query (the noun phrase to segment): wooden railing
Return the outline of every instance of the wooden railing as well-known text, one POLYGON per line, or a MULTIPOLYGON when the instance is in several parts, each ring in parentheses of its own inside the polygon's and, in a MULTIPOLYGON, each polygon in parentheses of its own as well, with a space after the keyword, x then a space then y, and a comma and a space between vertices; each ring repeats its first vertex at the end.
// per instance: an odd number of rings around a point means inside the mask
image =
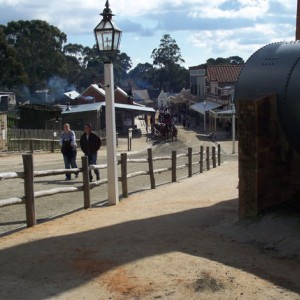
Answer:
MULTIPOLYGON (((96 169, 103 169, 107 168, 107 164, 99 165, 88 165, 88 160, 86 156, 81 157, 82 168, 49 170, 43 171, 35 171, 33 163, 33 154, 25 154, 22 156, 24 172, 12 172, 0 173, 0 181, 20 178, 24 180, 24 196, 20 197, 16 197, 0 200, 0 208, 7 206, 19 204, 25 204, 26 210, 26 216, 27 228, 36 225, 35 206, 35 199, 42 197, 55 195, 60 193, 79 192, 83 192, 83 207, 86 209, 91 207, 91 203, 90 190, 96 187, 107 183, 107 178, 93 182, 89 182, 89 171, 96 169), (83 179, 83 185, 75 187, 62 187, 34 192, 34 177, 42 177, 59 175, 64 174, 77 173, 82 171, 83 179)), ((216 153, 216 147, 208 147, 204 150, 203 146, 196 152, 192 152, 192 148, 188 148, 188 153, 176 155, 176 151, 172 151, 172 156, 157 157, 153 157, 152 152, 152 148, 148 148, 148 158, 134 159, 127 158, 127 153, 121 153, 121 159, 117 162, 121 167, 121 175, 118 179, 122 184, 122 195, 124 198, 128 197, 128 180, 134 177, 148 175, 150 180, 151 189, 156 189, 155 179, 155 175, 167 172, 171 172, 171 182, 177 182, 177 170, 185 168, 188 168, 188 177, 192 177, 193 171, 193 166, 199 165, 199 173, 203 173, 204 169, 209 170, 211 166, 214 168, 221 163, 221 156, 220 145, 218 145, 216 153), (144 163, 148 164, 148 171, 139 171, 128 174, 127 169, 128 163, 144 163), (158 169, 153 168, 153 161, 171 160, 171 167, 158 169), (177 160, 181 157, 187 157, 187 163, 181 165, 177 165, 177 160), (192 156, 199 156, 199 161, 193 162, 192 156)))

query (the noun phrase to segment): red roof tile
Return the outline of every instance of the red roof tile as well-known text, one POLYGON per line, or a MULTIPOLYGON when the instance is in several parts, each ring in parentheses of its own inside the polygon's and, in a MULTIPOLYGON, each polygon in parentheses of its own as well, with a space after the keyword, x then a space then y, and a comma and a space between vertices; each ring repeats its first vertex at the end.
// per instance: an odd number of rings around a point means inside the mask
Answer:
POLYGON ((244 65, 211 65, 207 66, 207 77, 208 81, 216 81, 220 83, 223 82, 237 82, 240 72, 244 65))

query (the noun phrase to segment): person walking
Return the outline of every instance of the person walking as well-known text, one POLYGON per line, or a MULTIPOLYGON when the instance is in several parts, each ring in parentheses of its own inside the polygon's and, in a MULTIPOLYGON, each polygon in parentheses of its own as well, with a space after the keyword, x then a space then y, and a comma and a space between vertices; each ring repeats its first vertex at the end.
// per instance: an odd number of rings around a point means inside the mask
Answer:
MULTIPOLYGON (((76 160, 77 152, 76 136, 73 130, 71 130, 70 125, 66 122, 63 126, 63 131, 61 134, 60 140, 59 142, 63 156, 64 161, 65 169, 76 168, 77 168, 76 160)), ((71 180, 71 175, 69 172, 66 176, 65 180, 71 180)), ((78 178, 78 173, 75 173, 75 178, 78 178)))
MULTIPOLYGON (((86 156, 88 157, 88 161, 89 165, 96 165, 97 161, 97 153, 100 148, 102 143, 100 138, 96 133, 92 131, 92 125, 90 124, 85 124, 84 128, 84 132, 81 137, 80 139, 80 143, 81 149, 86 156)), ((94 169, 94 171, 97 180, 100 180, 100 174, 99 169, 94 169)), ((90 169, 89 173, 90 181, 94 180, 93 179, 92 173, 90 169)))

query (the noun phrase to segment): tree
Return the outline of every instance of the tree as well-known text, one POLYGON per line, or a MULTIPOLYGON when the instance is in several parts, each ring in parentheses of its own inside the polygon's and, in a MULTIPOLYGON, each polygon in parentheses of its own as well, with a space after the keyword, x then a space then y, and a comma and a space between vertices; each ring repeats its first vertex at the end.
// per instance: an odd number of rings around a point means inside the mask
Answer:
POLYGON ((235 65, 240 64, 244 64, 244 60, 241 57, 237 56, 233 56, 226 58, 219 57, 217 58, 218 59, 210 58, 206 61, 207 65, 219 65, 230 64, 235 65))
MULTIPOLYGON (((7 26, 0 25, 1 32, 0 37, 0 64, 1 68, 0 77, 0 86, 11 88, 21 83, 25 84, 26 97, 30 98, 36 90, 41 89, 49 88, 51 93, 60 93, 69 86, 74 86, 79 89, 85 88, 92 83, 102 83, 104 80, 104 63, 106 58, 100 55, 95 45, 92 48, 83 46, 79 44, 66 44, 66 35, 57 28, 44 21, 38 20, 13 22, 8 22, 7 26)), ((125 53, 116 52, 113 57, 114 65, 115 84, 119 85, 128 80, 128 72, 132 65, 130 57, 125 53)))
POLYGON ((129 76, 130 80, 135 82, 136 87, 140 89, 146 89, 154 86, 153 85, 154 67, 149 63, 141 64, 140 62, 136 67, 129 72, 129 76))
POLYGON ((177 64, 175 64, 170 66, 169 71, 165 68, 154 70, 153 81, 153 86, 168 92, 176 93, 180 92, 183 88, 188 88, 189 86, 189 71, 185 68, 177 64))
POLYGON ((162 67, 166 67, 167 69, 170 65, 175 64, 179 64, 185 62, 182 58, 181 56, 180 49, 175 40, 171 38, 170 34, 165 34, 160 41, 160 43, 159 48, 157 48, 153 49, 151 56, 152 59, 153 57, 153 64, 162 67))
POLYGON ((85 69, 85 47, 79 44, 69 44, 71 43, 67 44, 63 47, 63 53, 65 54, 67 63, 67 71, 66 78, 69 86, 72 86, 79 87, 82 82, 82 76, 84 76, 83 72, 85 69))
POLYGON ((116 84, 123 85, 124 85, 124 81, 127 81, 128 79, 128 72, 132 66, 131 58, 125 53, 117 52, 113 60, 114 62, 114 79, 116 83, 116 84))
POLYGON ((9 45, 15 49, 17 60, 21 62, 28 77, 28 85, 31 91, 47 87, 47 83, 50 78, 54 76, 62 76, 66 75, 66 59, 62 51, 62 47, 66 40, 66 35, 60 31, 57 27, 51 26, 47 22, 39 20, 33 20, 31 21, 16 21, 9 22, 3 30, 9 45))
MULTIPOLYGON (((85 47, 83 52, 84 56, 83 60, 86 67, 86 69, 82 71, 85 73, 87 71, 90 76, 93 76, 93 82, 97 82, 104 83, 104 64, 107 58, 99 53, 95 44, 93 48, 85 47)), ((114 71, 114 81, 116 85, 121 85, 123 81, 127 81, 127 72, 131 67, 132 65, 130 57, 126 53, 122 53, 118 51, 118 52, 114 53, 112 58, 114 71)))
POLYGON ((28 79, 24 71, 22 64, 18 61, 16 56, 16 52, 14 48, 10 47, 5 38, 2 28, 0 28, 0 71, 1 69, 0 76, 0 84, 1 88, 6 89, 10 89, 16 86, 22 85, 27 83, 28 79))
POLYGON ((184 59, 181 56, 180 49, 175 40, 171 38, 170 34, 165 34, 160 41, 160 46, 152 51, 151 58, 153 58, 153 64, 160 67, 155 71, 154 78, 154 82, 156 86, 165 91, 173 92, 179 90, 183 89, 183 86, 178 86, 179 83, 177 79, 179 76, 179 72, 181 69, 180 63, 184 63, 184 59))
POLYGON ((66 44, 63 48, 63 52, 66 56, 70 57, 75 58, 80 66, 83 66, 84 62, 84 46, 83 46, 79 44, 74 44, 68 43, 70 44, 66 44))
POLYGON ((245 63, 243 58, 242 58, 238 56, 231 56, 227 59, 229 59, 229 63, 232 64, 237 65, 241 65, 245 63))

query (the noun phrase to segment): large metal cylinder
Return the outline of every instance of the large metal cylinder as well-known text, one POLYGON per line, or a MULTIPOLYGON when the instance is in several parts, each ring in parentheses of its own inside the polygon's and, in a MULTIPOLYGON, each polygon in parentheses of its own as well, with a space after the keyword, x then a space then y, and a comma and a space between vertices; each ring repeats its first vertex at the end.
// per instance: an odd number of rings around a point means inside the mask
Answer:
POLYGON ((280 42, 267 45, 255 52, 247 61, 240 74, 235 93, 235 100, 251 99, 256 98, 270 94, 276 94, 277 98, 277 106, 278 118, 282 128, 289 142, 296 150, 300 152, 300 136, 299 138, 300 125, 300 41, 294 42, 280 42))

